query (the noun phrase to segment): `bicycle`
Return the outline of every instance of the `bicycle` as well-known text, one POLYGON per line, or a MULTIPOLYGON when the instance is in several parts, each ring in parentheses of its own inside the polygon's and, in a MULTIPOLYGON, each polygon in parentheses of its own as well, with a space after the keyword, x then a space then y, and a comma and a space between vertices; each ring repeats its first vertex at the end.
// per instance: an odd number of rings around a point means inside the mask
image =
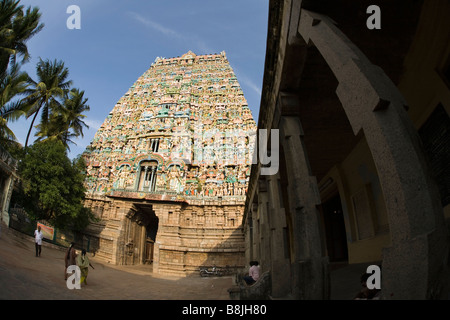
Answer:
POLYGON ((220 268, 213 266, 211 270, 210 269, 209 267, 202 267, 199 269, 200 275, 201 277, 216 276, 223 276, 223 270, 220 268))

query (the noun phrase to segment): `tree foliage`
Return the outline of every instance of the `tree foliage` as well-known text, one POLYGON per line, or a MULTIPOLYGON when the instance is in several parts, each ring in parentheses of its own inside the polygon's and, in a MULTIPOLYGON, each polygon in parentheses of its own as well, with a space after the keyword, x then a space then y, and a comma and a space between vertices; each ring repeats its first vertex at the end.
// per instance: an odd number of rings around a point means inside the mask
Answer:
POLYGON ((22 100, 13 100, 17 96, 23 94, 27 86, 28 75, 24 72, 20 72, 18 64, 14 64, 2 75, 0 77, 0 143, 7 147, 13 143, 16 139, 15 135, 8 126, 8 122, 16 121, 16 120, 25 115, 25 106, 22 100))
POLYGON ((28 60, 30 56, 26 44, 28 40, 40 31, 41 31, 44 25, 40 22, 41 14, 37 7, 24 9, 24 6, 19 4, 20 0, 0 0, 0 74, 5 73, 10 62, 16 64, 18 55, 22 57, 22 63, 28 60))
POLYGON ((90 107, 87 103, 88 98, 84 98, 84 91, 74 88, 69 91, 68 97, 65 100, 63 105, 55 106, 53 113, 51 114, 47 124, 41 123, 35 127, 39 130, 36 134, 38 137, 37 141, 54 140, 60 140, 68 150, 70 150, 69 143, 74 143, 71 138, 80 136, 83 136, 83 127, 88 127, 82 119, 87 118, 82 112, 89 111, 90 107))
POLYGON ((71 87, 72 81, 68 79, 69 71, 61 60, 44 60, 40 58, 36 66, 36 80, 20 70, 21 65, 29 60, 30 55, 26 44, 28 40, 41 31, 44 25, 40 22, 41 14, 38 7, 29 7, 25 9, 19 0, 0 0, 0 143, 8 147, 16 142, 16 137, 8 126, 8 122, 15 121, 22 116, 33 117, 25 141, 25 149, 27 148, 31 132, 39 114, 41 118, 36 127, 38 140, 60 140, 69 149, 69 143, 75 143, 70 139, 83 135, 83 128, 88 127, 82 120, 85 116, 83 111, 89 111, 89 107, 86 103, 88 99, 84 97, 84 91, 71 87), (23 59, 18 62, 18 57, 23 59))
POLYGON ((0 143, 7 148, 12 147, 15 143, 16 137, 8 126, 8 122, 14 121, 25 114, 26 103, 16 98, 23 94, 27 86, 28 75, 20 70, 21 65, 28 60, 30 56, 27 47, 26 42, 43 28, 43 24, 40 23, 41 14, 38 8, 33 8, 29 7, 25 10, 18 0, 0 0, 0 143), (23 57, 19 63, 17 57, 23 57))
POLYGON ((50 120, 50 117, 55 111, 63 108, 62 104, 72 83, 68 78, 69 72, 62 61, 53 60, 53 61, 39 59, 36 69, 38 80, 34 81, 30 76, 29 81, 31 88, 26 90, 28 95, 26 99, 30 106, 27 112, 27 117, 33 116, 32 121, 27 136, 25 144, 25 148, 27 148, 29 137, 36 118, 39 113, 41 113, 40 129, 46 129, 50 120))
POLYGON ((91 210, 83 206, 83 202, 86 190, 83 184, 85 177, 85 165, 84 160, 80 157, 72 161, 67 156, 66 150, 61 141, 55 140, 49 140, 41 142, 37 142, 28 148, 27 152, 20 163, 19 168, 22 184, 22 194, 21 198, 22 205, 31 217, 37 220, 45 220, 58 228, 66 229, 81 230, 87 226, 94 218, 91 210))
POLYGON ((39 59, 36 68, 36 81, 26 73, 20 71, 20 67, 30 58, 26 42, 43 29, 43 25, 40 21, 41 15, 37 7, 24 7, 19 0, 0 0, 0 143, 10 151, 19 161, 20 190, 17 196, 19 201, 32 218, 39 220, 46 220, 56 227, 82 230, 93 217, 91 211, 83 206, 85 190, 83 183, 85 166, 83 159, 79 158, 72 161, 68 158, 66 150, 73 137, 83 136, 83 128, 88 126, 82 121, 86 116, 82 113, 89 110, 84 92, 71 87, 72 81, 68 79, 69 71, 61 60, 39 59), (8 126, 9 122, 17 120, 24 116, 33 118, 26 138, 24 150, 16 141, 15 135, 8 126), (38 141, 27 149, 29 136, 39 114, 40 120, 37 126, 38 141))

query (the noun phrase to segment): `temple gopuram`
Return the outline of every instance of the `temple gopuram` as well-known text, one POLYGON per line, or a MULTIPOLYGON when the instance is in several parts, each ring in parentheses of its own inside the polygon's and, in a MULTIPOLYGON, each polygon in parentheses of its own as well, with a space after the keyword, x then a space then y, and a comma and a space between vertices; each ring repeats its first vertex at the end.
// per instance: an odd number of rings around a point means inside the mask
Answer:
POLYGON ((89 249, 105 262, 122 265, 150 264, 157 273, 185 275, 195 272, 202 266, 224 266, 243 267, 245 246, 242 220, 255 140, 256 125, 241 88, 224 52, 219 54, 199 55, 189 52, 180 57, 172 58, 157 58, 148 70, 139 78, 116 104, 103 123, 83 155, 87 163, 86 194, 85 206, 91 208, 98 219, 88 227, 85 236, 89 238, 89 249))

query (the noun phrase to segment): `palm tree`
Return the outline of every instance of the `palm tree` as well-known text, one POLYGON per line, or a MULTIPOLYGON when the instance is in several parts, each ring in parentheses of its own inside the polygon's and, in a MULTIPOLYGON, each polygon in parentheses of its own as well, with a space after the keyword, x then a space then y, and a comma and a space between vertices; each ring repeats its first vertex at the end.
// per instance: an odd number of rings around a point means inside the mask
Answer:
POLYGON ((4 145, 9 144, 16 140, 14 133, 9 129, 7 125, 9 121, 14 121, 25 114, 25 108, 26 106, 23 100, 15 99, 14 98, 24 93, 27 87, 27 82, 28 76, 26 72, 20 72, 18 64, 13 64, 7 71, 0 75, 0 140, 4 145))
POLYGON ((25 102, 14 98, 19 95, 23 94, 27 86, 27 81, 28 75, 24 72, 19 72, 20 64, 28 60, 29 55, 26 43, 29 39, 43 28, 43 24, 39 23, 41 15, 38 8, 34 8, 28 7, 24 13, 23 7, 18 0, 0 0, 0 139, 3 144, 10 144, 16 140, 14 133, 8 127, 8 122, 17 120, 20 116, 25 115, 24 110, 25 102), (22 56, 22 62, 17 64, 17 56, 22 56))
POLYGON ((61 113, 67 123, 69 129, 71 129, 76 137, 80 136, 84 137, 83 131, 83 127, 88 128, 88 126, 82 119, 87 117, 82 113, 90 110, 90 106, 87 103, 88 99, 83 97, 85 92, 80 90, 74 87, 69 93, 69 97, 65 100, 63 113, 61 113))
POLYGON ((26 43, 32 36, 41 31, 44 26, 40 21, 41 15, 37 7, 32 8, 28 7, 25 12, 23 11, 24 7, 19 4, 20 0, 0 0, 0 73, 6 72, 9 63, 11 59, 14 64, 16 63, 17 56, 22 56, 22 62, 29 60, 29 55, 26 43))
POLYGON ((87 104, 88 99, 84 97, 84 91, 74 88, 69 93, 63 105, 53 107, 54 111, 50 116, 49 122, 45 125, 41 123, 37 127, 38 131, 36 135, 38 136, 38 141, 50 140, 55 139, 60 140, 70 151, 69 143, 75 143, 70 139, 81 135, 83 138, 83 127, 88 128, 87 124, 82 120, 87 117, 82 113, 91 109, 87 104))
POLYGON ((69 74, 68 69, 64 66, 64 62, 55 60, 53 61, 45 60, 45 61, 40 58, 37 64, 36 69, 38 79, 38 83, 29 77, 28 81, 33 88, 27 90, 28 96, 26 100, 30 107, 27 113, 27 119, 33 115, 34 115, 26 138, 25 147, 27 147, 30 134, 37 116, 41 110, 41 129, 45 128, 48 124, 50 114, 55 110, 61 109, 61 103, 65 98, 72 81, 67 80, 69 74))
POLYGON ((57 140, 61 141, 67 149, 69 149, 68 145, 70 141, 70 143, 75 143, 70 139, 76 135, 72 133, 67 129, 67 123, 62 115, 58 114, 59 115, 51 114, 48 122, 46 125, 40 124, 36 126, 37 132, 35 135, 39 138, 35 139, 38 141, 57 140))

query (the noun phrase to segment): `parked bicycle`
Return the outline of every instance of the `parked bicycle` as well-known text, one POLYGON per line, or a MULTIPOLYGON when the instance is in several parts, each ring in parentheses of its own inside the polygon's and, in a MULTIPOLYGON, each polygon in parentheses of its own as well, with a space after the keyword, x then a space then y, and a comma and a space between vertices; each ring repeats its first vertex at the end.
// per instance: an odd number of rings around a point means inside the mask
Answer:
POLYGON ((218 276, 223 276, 224 273, 222 269, 214 266, 210 268, 208 267, 200 267, 199 272, 200 270, 200 275, 201 277, 218 276))

